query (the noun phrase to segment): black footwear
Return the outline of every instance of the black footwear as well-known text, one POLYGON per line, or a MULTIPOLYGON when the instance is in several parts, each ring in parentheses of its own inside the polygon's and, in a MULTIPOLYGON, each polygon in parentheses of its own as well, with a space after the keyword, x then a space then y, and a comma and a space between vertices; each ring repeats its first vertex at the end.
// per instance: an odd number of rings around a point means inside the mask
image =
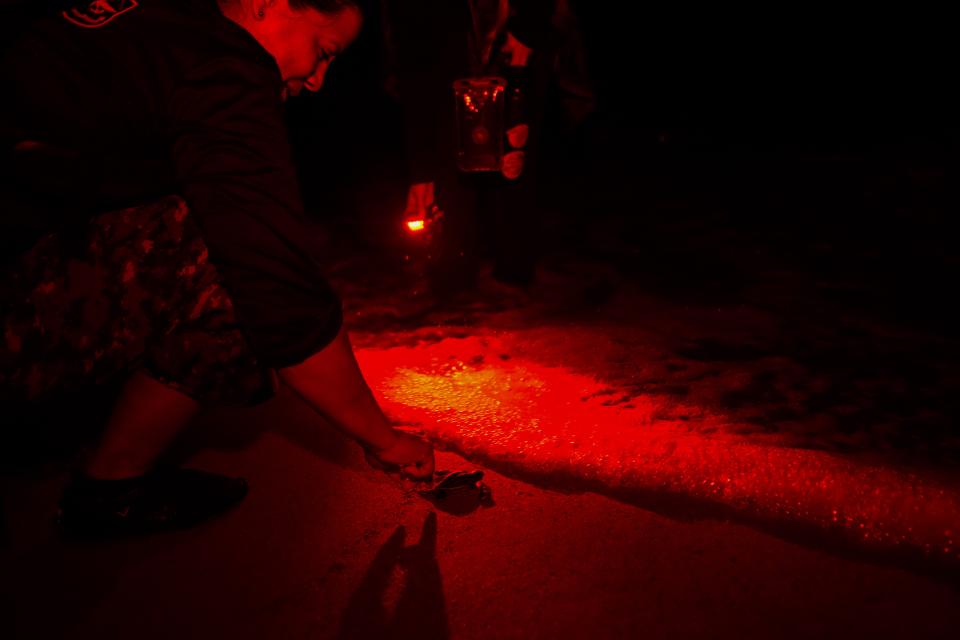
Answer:
POLYGON ((141 476, 120 480, 99 480, 78 474, 66 488, 60 501, 57 523, 65 534, 77 537, 106 537, 116 535, 139 534, 188 527, 225 511, 239 503, 247 493, 246 480, 190 469, 163 469, 141 476))

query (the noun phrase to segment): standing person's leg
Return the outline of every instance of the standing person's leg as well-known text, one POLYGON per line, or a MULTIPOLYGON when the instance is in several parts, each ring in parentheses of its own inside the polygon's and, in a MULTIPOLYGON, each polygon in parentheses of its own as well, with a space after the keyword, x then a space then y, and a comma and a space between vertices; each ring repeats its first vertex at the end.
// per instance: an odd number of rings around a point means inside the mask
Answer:
POLYGON ((461 175, 454 169, 446 168, 436 184, 436 199, 444 214, 441 232, 432 251, 431 259, 428 265, 428 277, 433 294, 443 299, 474 287, 479 269, 479 249, 477 235, 478 228, 477 189, 472 176, 461 175))
POLYGON ((527 67, 521 71, 515 68, 506 75, 520 85, 523 92, 523 117, 513 120, 527 124, 526 142, 519 150, 523 153, 522 171, 518 177, 499 177, 489 188, 488 211, 492 218, 493 276, 497 281, 525 288, 532 283, 542 244, 540 237, 541 224, 540 203, 538 196, 541 142, 543 131, 545 102, 553 55, 553 45, 534 52, 527 67))
POLYGON ((407 165, 410 184, 433 182, 437 206, 444 211, 441 234, 434 239, 427 268, 427 277, 432 293, 439 298, 446 298, 472 286, 478 269, 476 254, 476 191, 467 177, 460 175, 457 169, 457 129, 453 88, 454 80, 470 75, 470 38, 472 21, 468 3, 430 0, 390 0, 384 5, 391 50, 393 54, 398 85, 407 165))
POLYGON ((540 227, 540 213, 534 181, 531 176, 525 176, 515 181, 498 184, 490 190, 489 203, 489 212, 493 219, 492 239, 493 255, 492 277, 499 282, 517 287, 526 288, 533 282, 542 244, 539 237, 540 227))

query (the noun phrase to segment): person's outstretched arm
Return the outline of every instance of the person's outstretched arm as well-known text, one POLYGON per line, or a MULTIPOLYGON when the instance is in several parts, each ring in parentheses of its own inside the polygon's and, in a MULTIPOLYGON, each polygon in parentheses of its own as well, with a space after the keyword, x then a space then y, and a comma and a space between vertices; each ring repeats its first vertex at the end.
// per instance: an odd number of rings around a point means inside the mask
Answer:
POLYGON ((316 410, 330 420, 336 427, 361 444, 375 461, 386 467, 399 470, 404 476, 419 480, 431 480, 434 469, 433 449, 428 443, 413 435, 394 429, 382 411, 363 377, 355 358, 345 329, 341 328, 336 338, 323 349, 302 363, 280 370, 280 378, 316 410))

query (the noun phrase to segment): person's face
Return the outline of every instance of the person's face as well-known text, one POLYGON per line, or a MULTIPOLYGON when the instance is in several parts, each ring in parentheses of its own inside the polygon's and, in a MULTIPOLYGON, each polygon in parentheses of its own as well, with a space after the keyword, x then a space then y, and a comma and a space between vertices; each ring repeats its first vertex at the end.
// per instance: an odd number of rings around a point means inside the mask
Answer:
POLYGON ((298 95, 301 90, 316 91, 321 88, 327 70, 334 58, 356 38, 362 24, 362 16, 355 7, 349 6, 335 13, 325 14, 311 8, 299 10, 290 7, 287 0, 261 0, 262 17, 259 12, 249 29, 259 42, 276 60, 284 82, 283 98, 298 95))

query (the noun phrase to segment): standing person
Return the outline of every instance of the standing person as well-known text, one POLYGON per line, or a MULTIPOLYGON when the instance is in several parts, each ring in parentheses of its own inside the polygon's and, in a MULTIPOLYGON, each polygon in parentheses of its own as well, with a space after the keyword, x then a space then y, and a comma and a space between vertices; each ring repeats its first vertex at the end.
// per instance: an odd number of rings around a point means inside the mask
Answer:
POLYGON ((471 287, 475 283, 485 243, 493 255, 493 279, 523 289, 533 281, 537 252, 538 217, 535 187, 536 151, 549 60, 548 47, 553 0, 387 0, 386 9, 387 31, 395 56, 397 82, 402 107, 409 180, 405 217, 424 219, 434 205, 444 212, 441 242, 428 275, 435 292, 442 296, 471 287), (508 113, 506 150, 500 174, 465 175, 456 168, 456 125, 452 84, 458 78, 480 75, 501 75, 524 93, 522 109, 508 113))
POLYGON ((358 34, 363 16, 353 0, 88 0, 38 21, 12 46, 4 67, 6 87, 12 87, 2 113, 7 205, 3 213, 4 259, 0 389, 8 400, 46 401, 62 390, 129 376, 99 445, 63 493, 60 521, 65 530, 82 534, 145 531, 191 524, 233 506, 246 495, 246 482, 196 470, 156 468, 157 459, 203 404, 219 402, 249 404, 268 398, 282 381, 364 448, 371 463, 421 481, 433 477, 433 453, 429 443, 391 427, 363 378, 342 325, 340 302, 321 274, 311 245, 283 120, 282 101, 303 91, 319 91, 330 63, 358 34))

